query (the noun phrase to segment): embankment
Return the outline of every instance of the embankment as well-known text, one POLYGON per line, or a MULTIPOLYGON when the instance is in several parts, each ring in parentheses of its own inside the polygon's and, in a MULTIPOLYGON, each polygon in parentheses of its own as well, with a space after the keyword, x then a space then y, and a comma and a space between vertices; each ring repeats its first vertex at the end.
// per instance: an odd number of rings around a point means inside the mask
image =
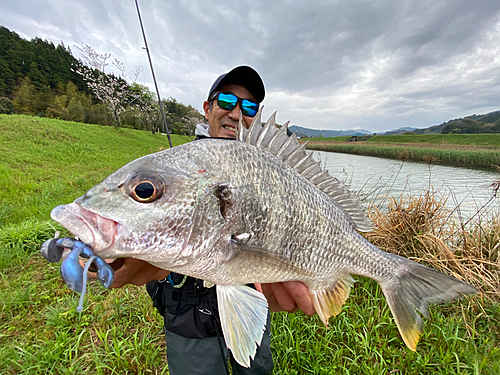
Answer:
POLYGON ((469 146, 465 149, 460 147, 452 148, 448 147, 444 148, 435 145, 435 148, 430 145, 425 146, 408 144, 402 145, 378 145, 371 143, 350 143, 318 142, 310 142, 306 148, 313 150, 344 153, 387 158, 419 162, 436 163, 446 165, 475 168, 494 169, 500 165, 500 148, 483 148, 473 149, 469 146))

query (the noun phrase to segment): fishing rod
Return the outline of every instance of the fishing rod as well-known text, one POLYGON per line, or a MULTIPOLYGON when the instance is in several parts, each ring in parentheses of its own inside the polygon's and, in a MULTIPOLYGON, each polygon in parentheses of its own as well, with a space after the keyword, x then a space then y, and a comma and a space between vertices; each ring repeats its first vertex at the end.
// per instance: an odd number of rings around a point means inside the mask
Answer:
POLYGON ((163 120, 164 128, 166 131, 170 147, 171 148, 173 147, 165 115, 158 86, 157 83, 149 50, 143 25, 138 3, 138 0, 135 0, 138 15, 143 36, 145 45, 145 48, 147 52, 148 57, 153 78, 158 98, 161 113, 163 120))

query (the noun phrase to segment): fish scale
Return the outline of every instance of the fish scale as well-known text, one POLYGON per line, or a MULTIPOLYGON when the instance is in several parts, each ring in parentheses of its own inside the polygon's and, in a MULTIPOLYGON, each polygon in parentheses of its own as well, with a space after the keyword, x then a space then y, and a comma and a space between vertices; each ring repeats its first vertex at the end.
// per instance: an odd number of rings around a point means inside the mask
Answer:
POLYGON ((403 339, 410 349, 415 350, 422 324, 420 313, 427 316, 429 303, 441 302, 476 292, 469 284, 396 255, 385 253, 367 241, 358 231, 368 231, 371 226, 357 196, 321 167, 297 140, 296 135, 288 136, 286 126, 277 129, 274 116, 262 127, 260 111, 247 130, 240 124, 237 130, 237 141, 218 139, 204 139, 140 158, 122 167, 73 203, 55 208, 50 215, 92 248, 100 258, 132 257, 144 260, 161 268, 199 278, 216 285, 221 324, 226 343, 239 363, 248 367, 262 338, 267 316, 267 303, 263 295, 244 285, 250 283, 267 283, 297 280, 307 284, 315 308, 323 322, 327 325, 329 317, 338 313, 348 296, 353 283, 352 273, 374 279, 380 284, 403 339), (150 185, 151 196, 138 196, 135 189, 139 183, 150 185))

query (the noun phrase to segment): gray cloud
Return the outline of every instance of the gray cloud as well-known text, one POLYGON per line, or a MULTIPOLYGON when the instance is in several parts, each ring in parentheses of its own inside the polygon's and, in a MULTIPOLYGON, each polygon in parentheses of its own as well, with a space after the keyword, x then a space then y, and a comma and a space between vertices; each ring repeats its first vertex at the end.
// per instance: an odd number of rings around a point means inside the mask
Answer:
MULTIPOLYGON (((500 109, 500 4, 497 0, 469 2, 464 0, 450 1, 271 1, 143 1, 139 3, 162 95, 175 97, 180 101, 200 109, 212 82, 220 74, 239 64, 249 64, 259 71, 266 84, 265 116, 277 109, 280 123, 290 119, 292 123, 313 128, 346 129, 352 127, 363 127, 377 132, 401 126, 427 127, 460 116, 500 109)), ((134 2, 84 0, 18 1, 9 0, 0 5, 0 23, 28 39, 37 36, 58 43, 62 40, 67 45, 87 43, 100 52, 107 52, 124 62, 130 72, 139 64, 145 68, 138 81, 153 87, 134 2)))

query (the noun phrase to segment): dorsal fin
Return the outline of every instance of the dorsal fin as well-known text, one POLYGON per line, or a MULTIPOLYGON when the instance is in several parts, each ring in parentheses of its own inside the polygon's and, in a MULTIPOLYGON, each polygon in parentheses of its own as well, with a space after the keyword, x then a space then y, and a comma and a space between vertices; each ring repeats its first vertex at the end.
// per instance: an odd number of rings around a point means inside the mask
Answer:
POLYGON ((279 129, 276 125, 276 112, 274 112, 263 127, 261 123, 261 119, 262 107, 253 120, 248 130, 242 124, 242 118, 240 113, 240 121, 236 133, 236 138, 241 141, 268 151, 296 170, 304 177, 333 199, 344 211, 351 219, 356 229, 363 231, 371 231, 371 223, 362 207, 358 196, 347 189, 345 185, 335 178, 330 175, 328 171, 321 169, 320 162, 316 162, 312 157, 312 153, 306 152, 306 144, 301 145, 298 141, 295 133, 290 136, 287 135, 288 122, 279 129))

